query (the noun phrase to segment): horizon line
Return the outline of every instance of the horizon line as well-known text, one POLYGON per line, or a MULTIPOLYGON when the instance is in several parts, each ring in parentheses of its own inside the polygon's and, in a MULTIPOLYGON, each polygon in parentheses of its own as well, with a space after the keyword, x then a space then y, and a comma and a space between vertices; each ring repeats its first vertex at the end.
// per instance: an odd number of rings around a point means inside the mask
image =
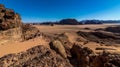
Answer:
MULTIPOLYGON (((76 19, 78 22, 83 21, 89 20, 93 20, 104 21, 120 21, 120 19, 86 19, 80 20, 76 19)), ((51 22, 59 22, 60 20, 47 20, 49 21, 45 20, 47 21, 43 20, 45 21, 21 21, 24 23, 32 23, 30 22, 35 23, 37 22, 38 23, 51 22)), ((73 18, 64 18, 67 19, 75 19, 73 18)), ((62 20, 64 19, 60 19, 62 20)))

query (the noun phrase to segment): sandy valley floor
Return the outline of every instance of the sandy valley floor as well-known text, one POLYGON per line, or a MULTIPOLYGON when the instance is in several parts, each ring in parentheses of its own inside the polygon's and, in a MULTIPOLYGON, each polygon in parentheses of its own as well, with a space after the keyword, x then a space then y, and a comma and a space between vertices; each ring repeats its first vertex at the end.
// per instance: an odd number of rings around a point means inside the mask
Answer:
MULTIPOLYGON (((68 33, 69 39, 72 43, 76 42, 76 38, 79 37, 74 33, 80 30, 84 30, 84 28, 89 28, 93 30, 99 28, 104 28, 110 26, 115 26, 110 24, 106 24, 104 25, 61 25, 49 26, 45 25, 47 26, 43 25, 36 25, 37 29, 38 27, 40 31, 47 35, 51 35, 63 33, 65 32, 68 33)), ((34 46, 39 45, 45 45, 46 47, 48 46, 48 42, 41 37, 38 37, 24 42, 10 42, 3 44, 0 45, 0 57, 1 57, 7 54, 13 53, 17 53, 23 51, 24 51, 34 46)), ((111 50, 111 52, 120 52, 120 47, 110 46, 102 46, 97 43, 91 42, 85 45, 84 46, 88 47, 97 52, 101 52, 94 49, 97 47, 110 48, 112 48, 116 50, 111 50)))

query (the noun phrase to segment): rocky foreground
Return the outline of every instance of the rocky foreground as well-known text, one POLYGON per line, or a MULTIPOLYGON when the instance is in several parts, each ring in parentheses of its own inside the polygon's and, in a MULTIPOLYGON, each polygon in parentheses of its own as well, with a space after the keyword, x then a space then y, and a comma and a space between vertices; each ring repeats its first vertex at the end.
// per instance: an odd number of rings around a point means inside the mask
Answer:
MULTIPOLYGON (((36 46, 25 51, 19 53, 6 55, 0 58, 0 67, 119 67, 120 65, 120 53, 112 53, 106 50, 113 50, 115 49, 100 48, 96 48, 96 50, 104 50, 101 52, 97 53, 93 50, 88 47, 85 47, 84 45, 90 42, 95 42, 101 44, 101 43, 104 44, 112 43, 119 43, 119 35, 115 35, 120 32, 118 32, 112 35, 106 34, 108 32, 104 32, 104 33, 100 31, 88 32, 87 33, 83 31, 77 31, 79 32, 75 32, 81 37, 85 39, 80 39, 76 41, 84 42, 84 44, 75 43, 71 43, 68 36, 67 37, 67 33, 59 34, 58 34, 54 36, 49 36, 41 35, 44 36, 44 39, 47 39, 49 43, 47 48, 44 45, 36 46), (107 39, 108 37, 108 41, 107 41, 103 39, 107 39), (118 42, 115 41, 115 39, 117 40, 118 38, 118 42), (95 39, 95 40, 93 39, 94 37, 95 39), (98 42, 99 41, 101 42, 98 42)), ((109 46, 111 46, 110 44, 109 46)))
POLYGON ((99 54, 95 54, 92 50, 87 47, 83 47, 83 46, 78 44, 74 44, 70 50, 70 53, 71 57, 68 56, 66 52, 67 52, 66 50, 61 43, 62 42, 56 41, 54 41, 52 45, 53 48, 48 48, 44 46, 37 46, 27 50, 24 52, 19 53, 15 54, 10 54, 0 58, 0 67, 119 67, 120 65, 120 55, 118 54, 112 54, 108 52, 104 51, 103 52, 99 54), (55 42, 57 43, 54 43, 55 42))
MULTIPOLYGON (((35 38, 40 38, 46 42, 48 42, 44 45, 45 44, 35 46, 18 53, 14 53, 2 56, 0 59, 0 67, 120 67, 120 53, 118 48, 118 50, 113 48, 106 48, 115 46, 117 48, 119 47, 120 41, 120 26, 116 26, 104 28, 94 29, 94 30, 89 28, 79 29, 80 30, 73 33, 75 34, 70 35, 69 32, 62 33, 50 35, 42 33, 38 28, 33 25, 28 24, 24 24, 22 23, 19 15, 12 10, 11 9, 7 9, 2 5, 0 5, 0 45, 4 45, 7 41, 8 43, 12 41, 14 42, 17 41, 20 43, 22 42, 26 42, 35 38), (94 44, 98 44, 96 47, 94 46, 94 49, 90 47, 94 45, 94 44), (76 37, 76 38, 74 37, 75 35, 76 37), (100 51, 100 52, 97 51, 101 50, 100 51), (105 48, 102 47, 104 46, 105 48), (89 44, 90 42, 90 46, 89 44)), ((22 45, 25 46, 25 45, 26 44, 22 45)))

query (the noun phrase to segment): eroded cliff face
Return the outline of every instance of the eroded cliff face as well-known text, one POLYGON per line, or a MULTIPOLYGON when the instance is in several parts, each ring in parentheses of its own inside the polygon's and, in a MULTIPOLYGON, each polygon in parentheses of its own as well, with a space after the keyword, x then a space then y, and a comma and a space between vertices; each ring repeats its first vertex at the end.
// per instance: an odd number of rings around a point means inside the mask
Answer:
POLYGON ((120 65, 120 54, 114 53, 110 53, 106 51, 101 52, 103 53, 98 54, 94 53, 95 52, 90 49, 91 48, 85 47, 83 47, 83 46, 79 44, 75 44, 72 48, 71 50, 72 56, 71 61, 70 59, 71 63, 75 66, 73 67, 119 67, 120 65), (77 61, 76 63, 74 62, 77 61))
POLYGON ((4 5, 0 4, 0 29, 1 31, 10 29, 18 27, 20 27, 22 24, 20 15, 15 12, 13 11, 15 10, 9 9, 4 7, 4 5))
POLYGON ((14 40, 12 41, 19 40, 21 38, 22 34, 22 27, 21 29, 22 24, 20 15, 15 12, 13 11, 15 10, 9 9, 4 7, 4 5, 0 4, 0 43, 8 42, 9 41, 14 40))
POLYGON ((28 40, 40 35, 40 34, 39 30, 31 25, 24 24, 22 23, 20 15, 13 10, 11 9, 5 8, 4 5, 0 4, 0 44, 4 44, 3 43, 13 40, 11 41, 21 41, 28 40))
POLYGON ((0 31, 0 44, 3 44, 10 41, 17 41, 21 40, 22 32, 21 33, 21 28, 19 27, 17 28, 15 28, 3 31, 0 31))

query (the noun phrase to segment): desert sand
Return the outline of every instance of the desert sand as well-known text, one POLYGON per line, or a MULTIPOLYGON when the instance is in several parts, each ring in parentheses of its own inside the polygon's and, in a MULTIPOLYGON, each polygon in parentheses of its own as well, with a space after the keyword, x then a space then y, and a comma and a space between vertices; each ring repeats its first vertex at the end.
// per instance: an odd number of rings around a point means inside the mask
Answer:
POLYGON ((8 42, 0 45, 0 57, 1 57, 8 54, 17 53, 22 52, 35 46, 39 45, 43 45, 47 47, 48 46, 48 42, 47 42, 43 39, 40 37, 38 37, 24 42, 8 42))
MULTIPOLYGON (((111 26, 115 26, 117 25, 108 24, 104 24, 102 25, 57 25, 53 26, 45 25, 33 25, 36 27, 42 32, 46 35, 53 36, 56 34, 67 33, 67 35, 69 38, 70 42, 75 43, 73 42, 77 42, 76 39, 76 38, 80 37, 75 33, 80 30, 87 31, 92 31, 99 28, 105 28, 111 26), (86 30, 83 28, 89 28, 92 30, 86 30)), ((41 35, 40 37, 38 37, 33 39, 27 40, 29 41, 19 42, 13 42, 15 41, 6 43, 3 44, 0 44, 0 57, 4 56, 5 55, 13 53, 18 53, 26 50, 35 46, 40 45, 48 46, 48 42, 43 38, 42 37, 41 35)), ((87 44, 83 46, 88 47, 96 52, 102 52, 102 50, 94 50, 99 47, 100 48, 111 48, 116 50, 108 50, 111 52, 120 52, 120 47, 116 46, 118 47, 114 46, 107 46, 103 45, 102 47, 99 43, 91 42, 90 42, 87 44)), ((82 42, 78 42, 78 43, 83 44, 82 42)), ((120 45, 120 44, 116 44, 119 45, 120 45)))

